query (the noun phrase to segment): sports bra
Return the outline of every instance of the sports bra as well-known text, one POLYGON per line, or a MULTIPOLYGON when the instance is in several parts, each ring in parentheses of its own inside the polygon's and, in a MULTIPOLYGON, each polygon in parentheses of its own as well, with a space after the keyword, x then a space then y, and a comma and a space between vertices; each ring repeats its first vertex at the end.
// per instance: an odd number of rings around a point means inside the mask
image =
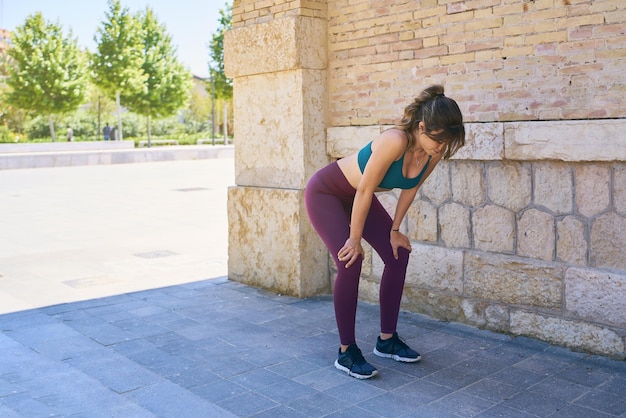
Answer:
MULTIPOLYGON (((408 178, 404 177, 402 171, 404 159, 404 153, 401 158, 401 159, 393 162, 385 174, 378 187, 385 189, 392 189, 396 188, 405 189, 410 189, 416 187, 419 183, 431 160, 430 154, 422 170, 416 178, 408 178)), ((362 174, 372 154, 371 142, 370 142, 358 152, 358 163, 362 174)))

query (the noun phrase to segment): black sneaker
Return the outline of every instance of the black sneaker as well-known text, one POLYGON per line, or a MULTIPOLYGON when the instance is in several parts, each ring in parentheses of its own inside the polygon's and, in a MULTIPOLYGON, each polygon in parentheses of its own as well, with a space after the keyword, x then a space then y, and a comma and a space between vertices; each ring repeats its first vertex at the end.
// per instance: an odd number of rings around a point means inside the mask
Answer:
POLYGON ((393 359, 400 362, 416 362, 422 359, 421 358, 420 354, 413 350, 395 333, 390 339, 382 340, 378 337, 376 346, 374 350, 374 354, 381 357, 393 359))
POLYGON ((356 344, 350 344, 345 353, 341 353, 341 348, 339 349, 338 358, 334 364, 336 368, 347 373, 350 376, 360 379, 367 379, 373 377, 378 374, 377 369, 368 363, 364 358, 360 350, 356 344))

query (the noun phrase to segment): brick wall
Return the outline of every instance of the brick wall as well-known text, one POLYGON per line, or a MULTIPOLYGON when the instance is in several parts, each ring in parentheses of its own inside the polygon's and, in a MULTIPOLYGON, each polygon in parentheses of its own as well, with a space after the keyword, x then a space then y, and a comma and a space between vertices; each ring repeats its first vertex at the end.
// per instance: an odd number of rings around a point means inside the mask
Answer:
POLYGON ((427 84, 445 82, 448 93, 458 100, 468 121, 551 120, 626 117, 626 78, 624 74, 626 55, 626 7, 623 0, 538 0, 534 1, 482 0, 456 2, 441 0, 386 0, 372 1, 338 0, 328 1, 329 31, 329 81, 331 126, 386 124, 394 122, 405 101, 427 84))
POLYGON ((326 19, 327 15, 327 0, 295 0, 291 1, 277 0, 233 0, 233 28, 237 28, 266 22, 288 16, 303 16, 326 19))

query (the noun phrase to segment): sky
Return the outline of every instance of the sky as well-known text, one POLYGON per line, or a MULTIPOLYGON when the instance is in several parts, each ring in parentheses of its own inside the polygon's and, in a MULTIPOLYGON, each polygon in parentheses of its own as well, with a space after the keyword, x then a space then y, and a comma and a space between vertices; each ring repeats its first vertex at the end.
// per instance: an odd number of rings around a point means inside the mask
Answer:
MULTIPOLYGON (((165 24, 167 32, 172 36, 172 41, 177 49, 178 58, 195 76, 208 77, 209 50, 208 45, 219 25, 219 10, 225 8, 226 0, 120 0, 122 6, 128 8, 133 14, 143 10, 148 6, 153 10, 159 22, 165 24)), ((105 18, 105 14, 108 10, 107 0, 0 0, 0 27, 12 31, 23 24, 27 17, 37 12, 41 12, 45 20, 62 25, 65 35, 71 29, 74 38, 78 39, 79 45, 95 52, 95 44, 93 39, 97 29, 105 18)))

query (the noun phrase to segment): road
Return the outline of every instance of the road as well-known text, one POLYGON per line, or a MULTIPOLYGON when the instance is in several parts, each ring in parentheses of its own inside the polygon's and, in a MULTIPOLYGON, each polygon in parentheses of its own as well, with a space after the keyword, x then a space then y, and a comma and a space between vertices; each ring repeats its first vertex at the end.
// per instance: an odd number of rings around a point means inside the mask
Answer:
POLYGON ((33 308, 185 283, 227 275, 227 188, 234 184, 234 162, 232 158, 215 158, 202 160, 11 170, 0 170, 0 314, 33 308))

